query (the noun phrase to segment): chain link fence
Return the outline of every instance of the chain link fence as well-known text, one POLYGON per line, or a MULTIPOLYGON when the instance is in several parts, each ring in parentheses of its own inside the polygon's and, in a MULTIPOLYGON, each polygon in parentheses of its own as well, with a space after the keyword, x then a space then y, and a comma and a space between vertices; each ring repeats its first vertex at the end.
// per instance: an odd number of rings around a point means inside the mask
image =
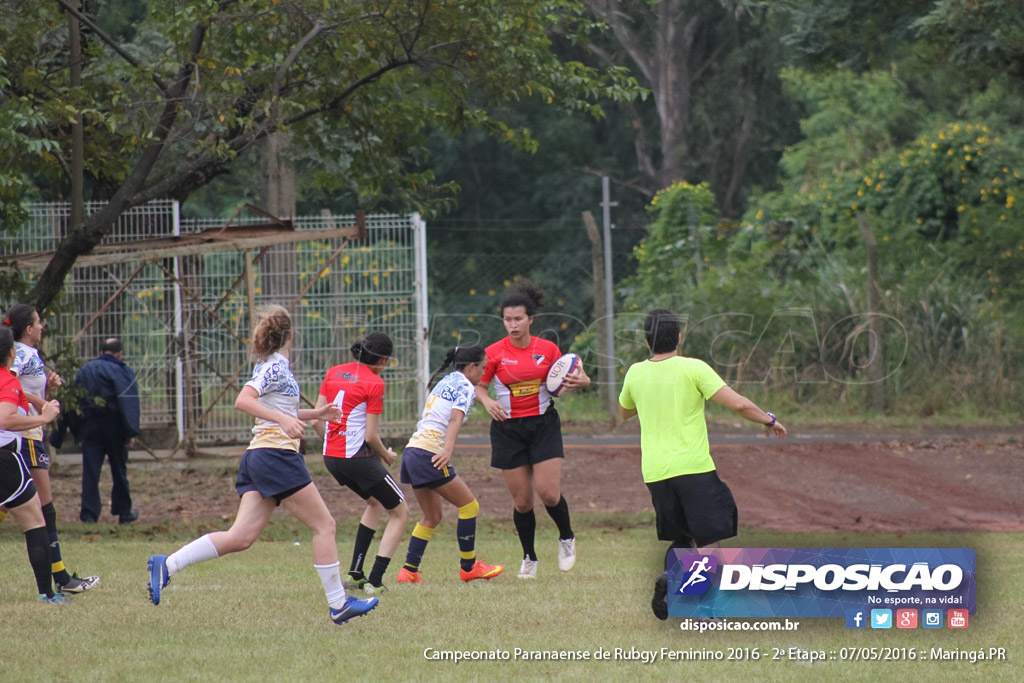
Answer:
MULTIPOLYGON (((42 350, 50 355, 68 350, 53 347, 74 338, 73 353, 84 361, 96 356, 103 339, 116 335, 125 343, 125 361, 137 372, 142 402, 142 424, 152 432, 164 430, 167 438, 207 444, 246 441, 252 420, 233 409, 233 400, 251 372, 252 361, 246 348, 252 321, 246 288, 238 286, 253 252, 224 251, 143 262, 129 259, 112 265, 75 267, 62 293, 69 305, 49 320, 51 333, 42 350)), ((382 423, 391 431, 408 431, 416 422, 425 389, 426 355, 422 331, 426 325, 424 224, 415 216, 367 215, 367 238, 351 241, 331 264, 327 259, 342 247, 343 238, 306 241, 275 247, 252 266, 252 290, 255 307, 272 302, 290 307, 297 332, 291 362, 306 401, 315 402, 325 368, 351 359, 347 348, 371 330, 388 332, 395 344, 382 423)), ((159 200, 124 214, 103 244, 125 243, 150 238, 189 234, 224 225, 224 221, 183 219, 177 202, 159 200)), ((53 249, 67 230, 70 206, 63 203, 29 204, 30 222, 16 235, 0 236, 0 256, 16 259, 18 254, 53 249)), ((296 231, 313 231, 353 223, 350 217, 317 216, 294 219, 296 231)), ((99 207, 87 204, 87 215, 99 207)))

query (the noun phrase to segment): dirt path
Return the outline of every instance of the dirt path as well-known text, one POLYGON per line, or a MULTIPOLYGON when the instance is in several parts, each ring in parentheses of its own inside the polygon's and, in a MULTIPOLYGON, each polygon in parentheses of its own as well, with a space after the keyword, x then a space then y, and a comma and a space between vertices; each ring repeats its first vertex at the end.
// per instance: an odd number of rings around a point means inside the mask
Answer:
MULTIPOLYGON (((853 530, 907 532, 930 530, 1024 531, 1024 445, 1018 440, 974 438, 856 443, 805 443, 766 441, 756 445, 722 444, 711 447, 721 475, 735 493, 742 526, 787 530, 853 530)), ((238 501, 233 489, 237 457, 163 463, 132 461, 129 471, 133 494, 143 525, 204 522, 220 525, 231 519, 238 501)), ((563 491, 573 511, 632 513, 651 510, 649 495, 640 477, 640 452, 637 446, 569 446, 563 466, 563 491)), ((484 516, 510 517, 511 501, 500 472, 490 469, 488 448, 474 445, 457 448, 454 464, 479 498, 484 516)), ((76 465, 63 465, 54 472, 54 494, 62 520, 77 519, 81 470, 76 465)), ((337 485, 329 475, 314 475, 329 507, 339 519, 354 519, 363 509, 360 499, 337 485)), ((105 471, 100 491, 109 493, 109 474, 105 471)), ((411 491, 406 491, 412 507, 417 512, 411 491)), ((101 521, 113 521, 106 513, 101 521)))

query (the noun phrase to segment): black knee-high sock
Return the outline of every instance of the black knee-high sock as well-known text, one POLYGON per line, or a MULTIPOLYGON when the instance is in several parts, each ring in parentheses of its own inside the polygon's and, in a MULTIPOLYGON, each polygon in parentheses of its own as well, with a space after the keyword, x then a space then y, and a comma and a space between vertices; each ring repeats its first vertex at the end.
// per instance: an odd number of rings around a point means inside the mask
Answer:
POLYGON ((364 576, 363 569, 364 561, 375 533, 375 529, 366 526, 360 523, 357 530, 354 549, 349 573, 356 578, 361 578, 364 576))
POLYGON ((377 555, 369 577, 369 583, 376 587, 380 587, 383 582, 383 576, 390 564, 391 558, 384 557, 377 555))
POLYGON ((665 566, 666 572, 675 561, 675 557, 672 552, 674 549, 691 549, 696 547, 691 540, 683 541, 677 540, 672 543, 666 551, 665 560, 665 566))
POLYGON ((574 537, 571 525, 568 505, 563 495, 555 506, 545 506, 547 511, 558 527, 560 539, 569 539, 574 537))
POLYGON ((48 535, 45 527, 38 527, 24 532, 29 560, 37 583, 38 593, 49 597, 53 597, 51 578, 51 570, 50 551, 48 535))
POLYGON ((62 559, 56 522, 56 513, 52 501, 42 506, 42 510, 49 541, 50 549, 51 571, 54 581, 58 584, 63 586, 70 582, 71 577, 67 571, 62 559))
POLYGON ((537 560, 534 543, 535 536, 536 522, 534 511, 532 509, 524 513, 514 510, 513 519, 523 550, 524 556, 535 561, 537 560))

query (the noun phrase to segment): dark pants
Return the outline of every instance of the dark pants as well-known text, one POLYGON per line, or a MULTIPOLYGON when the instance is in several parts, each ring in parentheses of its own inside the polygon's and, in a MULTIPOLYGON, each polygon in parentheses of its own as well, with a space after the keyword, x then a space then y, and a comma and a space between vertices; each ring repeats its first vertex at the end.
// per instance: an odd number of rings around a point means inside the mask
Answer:
POLYGON ((111 496, 111 514, 116 516, 129 515, 132 509, 132 505, 127 474, 128 451, 126 443, 128 439, 119 425, 115 425, 99 420, 91 420, 83 424, 80 436, 83 448, 83 470, 80 520, 85 521, 93 521, 99 518, 102 506, 99 490, 99 480, 104 459, 108 457, 113 481, 111 496))

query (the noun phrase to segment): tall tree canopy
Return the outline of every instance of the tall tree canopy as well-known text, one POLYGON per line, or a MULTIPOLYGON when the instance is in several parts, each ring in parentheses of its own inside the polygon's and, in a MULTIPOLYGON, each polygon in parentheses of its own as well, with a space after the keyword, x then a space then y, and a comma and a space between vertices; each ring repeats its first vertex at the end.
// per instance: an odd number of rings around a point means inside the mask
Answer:
MULTIPOLYGON (((528 148, 534 143, 528 130, 506 125, 495 106, 533 97, 549 104, 599 115, 598 98, 628 99, 640 91, 622 69, 598 70, 557 58, 548 35, 555 31, 577 40, 595 26, 576 1, 550 0, 494 2, 489 0, 317 2, 313 0, 176 0, 154 3, 130 36, 106 33, 96 19, 102 7, 88 4, 84 13, 71 0, 37 3, 0 0, 0 45, 4 46, 8 87, 0 96, 0 112, 38 110, 43 119, 21 119, 20 133, 32 139, 54 139, 59 146, 34 158, 34 171, 60 187, 69 186, 70 120, 82 115, 86 137, 85 167, 93 197, 109 203, 70 231, 29 296, 42 309, 53 300, 76 258, 98 244, 120 213, 158 197, 184 198, 226 171, 235 157, 273 131, 288 130, 296 146, 312 148, 336 163, 337 176, 325 180, 365 198, 387 196, 404 205, 430 210, 446 200, 423 161, 423 131, 428 127, 452 133, 479 125, 510 143, 528 148), (83 25, 82 87, 71 88, 68 81, 67 12, 77 16, 83 25)), ((24 145, 0 154, 22 156, 24 145)))
POLYGON ((681 180, 693 182, 708 181, 724 216, 735 219, 743 210, 746 193, 752 185, 770 180, 773 166, 783 146, 795 136, 793 111, 783 95, 777 75, 783 54, 781 18, 786 16, 766 3, 739 0, 585 0, 589 8, 613 29, 614 48, 598 43, 590 47, 609 64, 628 64, 651 91, 655 116, 652 121, 638 109, 634 115, 637 163, 653 190, 681 180))

